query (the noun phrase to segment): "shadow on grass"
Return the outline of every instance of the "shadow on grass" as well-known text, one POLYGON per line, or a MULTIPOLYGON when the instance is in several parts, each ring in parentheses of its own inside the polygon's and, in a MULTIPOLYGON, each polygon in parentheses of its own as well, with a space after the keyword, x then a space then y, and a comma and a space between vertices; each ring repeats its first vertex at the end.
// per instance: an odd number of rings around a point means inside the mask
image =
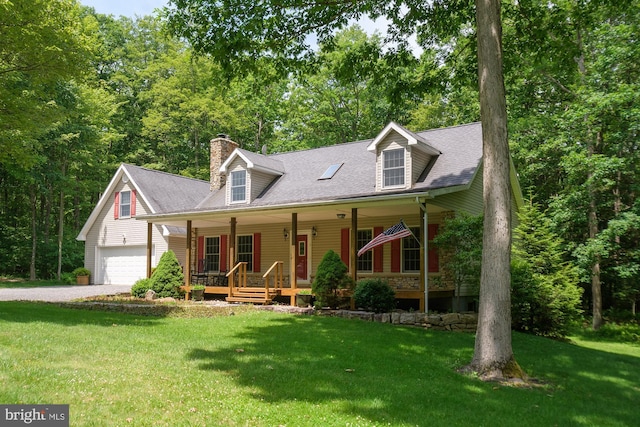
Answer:
POLYGON ((519 335, 514 342, 519 363, 527 370, 533 365, 535 375, 552 382, 550 387, 533 389, 502 387, 457 374, 454 370, 472 360, 474 335, 431 331, 334 318, 294 316, 274 319, 266 326, 249 326, 236 336, 243 345, 192 348, 185 357, 196 361, 202 371, 218 371, 229 375, 258 402, 275 403, 302 401, 313 405, 314 415, 322 419, 321 410, 369 420, 372 424, 445 425, 631 425, 636 422, 640 391, 639 360, 629 356, 618 356, 539 338, 519 335))
POLYGON ((102 310, 89 310, 74 308, 65 308, 56 303, 36 302, 9 301, 4 302, 0 302, 0 321, 25 323, 36 322, 44 322, 66 326, 81 325, 86 324, 111 327, 115 324, 120 325, 151 326, 158 322, 158 316, 154 317, 113 312, 102 310))

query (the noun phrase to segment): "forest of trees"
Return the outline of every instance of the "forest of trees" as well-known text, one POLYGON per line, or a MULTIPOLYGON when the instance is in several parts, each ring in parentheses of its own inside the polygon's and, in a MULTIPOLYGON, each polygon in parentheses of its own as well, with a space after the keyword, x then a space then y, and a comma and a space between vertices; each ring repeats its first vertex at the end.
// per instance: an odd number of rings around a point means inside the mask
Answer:
MULTIPOLYGON (((301 55, 294 68, 278 55, 234 58, 220 64, 178 36, 165 15, 133 19, 101 15, 73 0, 18 0, 0 3, 0 261, 0 275, 49 279, 83 264, 83 244, 74 240, 118 165, 124 162, 208 180, 208 141, 218 133, 228 134, 246 150, 280 152, 372 138, 391 120, 417 131, 479 120, 476 48, 471 2, 459 2, 460 21, 433 19, 432 24, 415 27, 423 50, 418 57, 404 43, 390 43, 378 34, 371 35, 347 21, 341 31, 322 37, 313 55, 301 55), (233 59, 250 63, 236 73, 233 59)), ((565 245, 564 254, 578 266, 585 312, 590 312, 592 298, 602 298, 602 308, 632 311, 640 297, 640 40, 640 0, 585 1, 503 1, 504 74, 507 98, 510 148, 526 198, 535 202, 565 245)))

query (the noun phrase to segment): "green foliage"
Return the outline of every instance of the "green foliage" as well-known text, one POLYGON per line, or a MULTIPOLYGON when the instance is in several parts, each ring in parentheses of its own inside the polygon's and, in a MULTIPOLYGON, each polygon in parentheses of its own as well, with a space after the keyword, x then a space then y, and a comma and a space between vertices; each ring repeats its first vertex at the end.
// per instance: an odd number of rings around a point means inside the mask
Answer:
POLYGON ((338 289, 348 288, 352 287, 353 282, 348 275, 348 268, 342 261, 339 255, 332 250, 326 252, 317 268, 316 276, 312 284, 312 290, 316 298, 316 303, 323 307, 336 307, 339 301, 337 293, 338 289))
POLYGON ((377 313, 389 312, 394 309, 396 305, 395 296, 395 291, 389 285, 387 281, 380 279, 365 279, 358 281, 354 294, 354 298, 356 306, 377 313))
POLYGON ((153 288, 153 284, 151 278, 143 278, 136 281, 132 287, 131 292, 132 296, 139 298, 144 298, 147 291, 153 288))
POLYGON ((184 282, 184 276, 181 267, 175 254, 172 250, 167 250, 161 257, 156 269, 152 275, 151 280, 152 289, 155 291, 157 296, 161 298, 166 297, 180 298, 182 294, 179 288, 184 282))
POLYGON ((443 261, 441 268, 442 274, 440 280, 453 282, 458 294, 463 285, 469 286, 472 290, 479 290, 482 255, 482 240, 483 216, 471 216, 463 214, 454 217, 446 218, 441 228, 432 243, 439 248, 441 257, 443 261))
POLYGON ((512 259, 512 327, 517 330, 538 335, 553 337, 565 337, 569 332, 570 326, 581 316, 580 299, 583 290, 577 286, 578 276, 576 267, 564 260, 563 241, 553 233, 549 219, 533 203, 523 207, 519 215, 520 223, 514 232, 515 236, 512 259))
POLYGON ((72 273, 62 273, 60 281, 61 280, 64 284, 68 285, 72 285, 76 283, 76 276, 72 273))
POLYGON ((72 271, 72 273, 74 277, 83 276, 89 276, 91 273, 89 269, 82 267, 78 267, 72 271))

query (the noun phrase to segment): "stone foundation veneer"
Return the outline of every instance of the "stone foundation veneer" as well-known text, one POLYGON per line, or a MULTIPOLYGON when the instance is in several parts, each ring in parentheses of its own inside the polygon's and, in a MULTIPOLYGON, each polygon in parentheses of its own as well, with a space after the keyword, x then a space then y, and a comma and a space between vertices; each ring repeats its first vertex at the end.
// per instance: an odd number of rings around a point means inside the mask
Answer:
POLYGON ((317 312, 318 315, 332 316, 353 319, 358 319, 366 321, 373 321, 383 323, 390 323, 396 325, 400 325, 422 327, 428 329, 448 331, 471 332, 476 331, 478 317, 476 313, 457 313, 435 314, 429 314, 417 312, 407 312, 377 313, 361 311, 341 310, 322 310, 317 312))

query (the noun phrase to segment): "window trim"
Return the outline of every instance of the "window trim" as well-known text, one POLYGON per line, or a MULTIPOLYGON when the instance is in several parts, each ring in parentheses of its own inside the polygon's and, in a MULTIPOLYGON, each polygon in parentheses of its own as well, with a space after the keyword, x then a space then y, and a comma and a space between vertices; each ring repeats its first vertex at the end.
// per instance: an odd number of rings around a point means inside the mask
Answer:
MULTIPOLYGON (((374 250, 372 249, 363 254, 358 258, 357 265, 357 271, 360 273, 374 273, 374 258, 373 256, 374 250), (361 264, 365 262, 369 264, 370 268, 368 269, 362 269, 361 264)), ((365 245, 374 238, 373 234, 374 234, 373 228, 363 228, 357 230, 356 237, 357 243, 356 241, 357 250, 361 249, 365 245), (359 233, 369 232, 369 237, 364 239, 368 241, 364 241, 362 245, 359 244, 359 233)))
POLYGON ((417 248, 415 247, 409 248, 405 248, 406 239, 411 239, 411 241, 415 241, 414 236, 409 236, 401 239, 400 251, 401 249, 401 272, 411 274, 420 273, 420 267, 421 263, 420 254, 422 243, 422 236, 420 232, 420 227, 413 227, 409 226, 408 228, 412 231, 414 235, 419 241, 417 248), (406 269, 406 250, 418 251, 418 270, 410 270, 406 269))
POLYGON ((401 147, 402 148, 394 148, 383 150, 381 153, 381 163, 382 173, 381 180, 382 188, 388 189, 397 188, 404 188, 406 185, 406 152, 405 148, 401 147), (402 166, 386 167, 386 156, 391 153, 395 153, 396 152, 401 152, 402 166), (402 183, 398 184, 386 184, 387 172, 393 171, 397 171, 402 169, 402 173, 399 177, 402 179, 402 183))
MULTIPOLYGON (((247 200, 247 172, 244 168, 240 170, 236 170, 231 172, 230 177, 230 190, 229 199, 230 203, 245 203, 247 200), (239 185, 234 183, 234 178, 239 175, 240 173, 244 177, 243 184, 239 185), (236 194, 233 190, 238 190, 241 188, 245 189, 242 193, 242 199, 235 200, 234 198, 236 194)), ((239 197, 239 191, 238 194, 239 197)))
MULTIPOLYGON (((204 236, 204 243, 203 252, 202 256, 205 261, 205 270, 210 271, 220 271, 222 246, 222 241, 221 236, 217 235, 218 236, 204 236), (209 247, 209 239, 217 239, 217 246, 218 252, 208 252, 209 247), (209 257, 212 257, 211 266, 209 263, 209 257), (217 255, 217 269, 216 264, 215 258, 217 255)), ((215 242, 213 245, 215 246, 215 242)))
POLYGON ((119 199, 118 218, 123 219, 132 218, 132 191, 130 190, 119 191, 119 199), (123 195, 127 194, 129 199, 128 203, 123 203, 123 195), (128 214, 126 215, 123 214, 123 207, 128 207, 128 214))
POLYGON ((255 239, 254 234, 240 234, 236 236, 236 258, 240 263, 242 254, 242 259, 248 259, 247 272, 254 272, 254 267, 255 243, 255 239), (247 237, 251 239, 251 252, 240 252, 240 239, 247 237))

